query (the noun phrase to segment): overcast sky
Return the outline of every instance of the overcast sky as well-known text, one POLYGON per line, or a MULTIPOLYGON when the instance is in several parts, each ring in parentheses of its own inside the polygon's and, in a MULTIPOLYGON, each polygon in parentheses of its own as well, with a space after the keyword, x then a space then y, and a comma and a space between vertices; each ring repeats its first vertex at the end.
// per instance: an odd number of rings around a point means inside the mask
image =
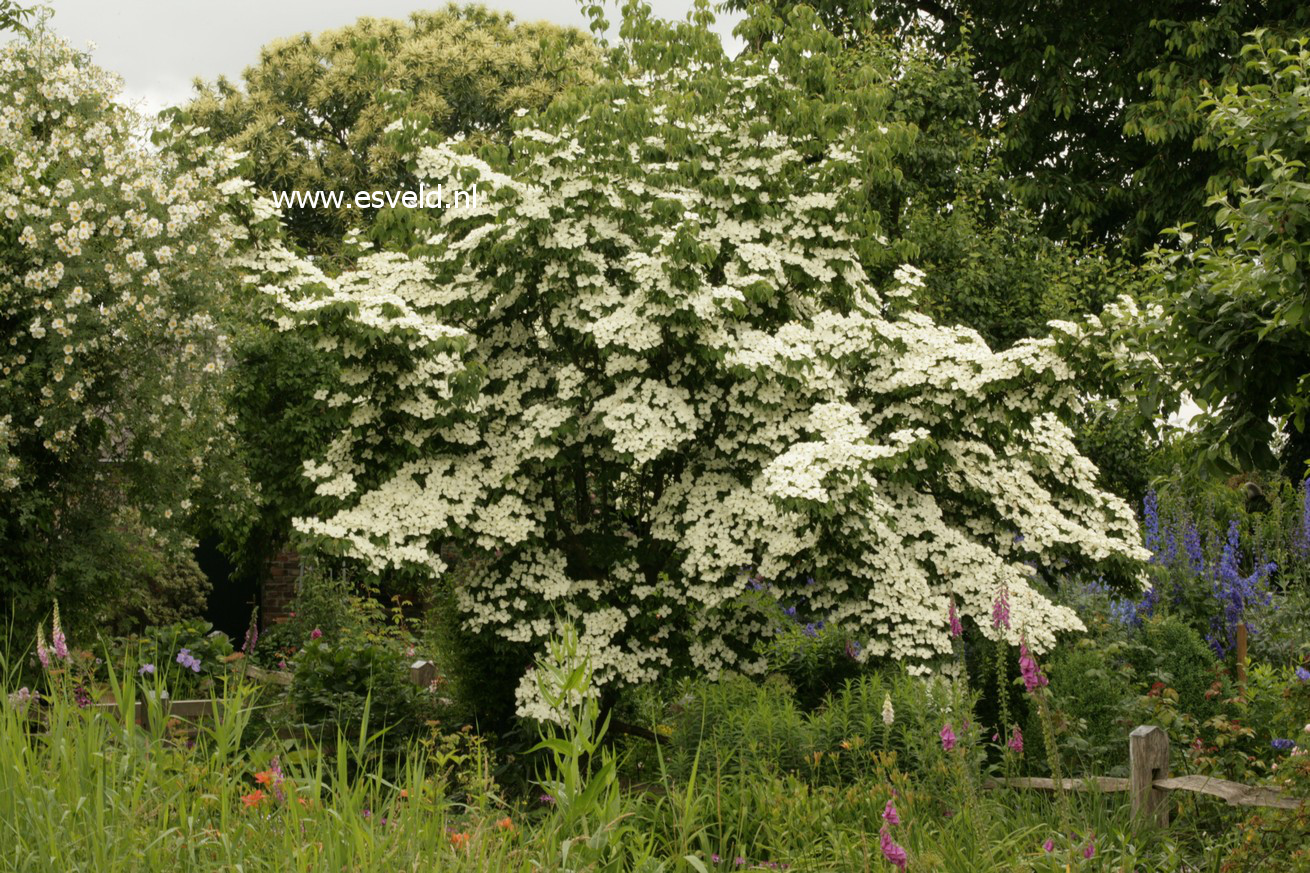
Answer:
MULTIPOLYGON (((362 16, 402 18, 416 9, 445 7, 446 3, 417 0, 177 0, 45 0, 54 9, 53 28, 78 48, 90 40, 96 42, 95 63, 123 77, 128 100, 143 101, 151 112, 185 100, 190 94, 190 82, 196 75, 210 80, 224 73, 233 79, 257 59, 259 47, 276 38, 343 26, 362 16)), ((587 23, 575 0, 487 0, 481 5, 512 13, 522 21, 543 20, 585 28, 587 23)), ((683 19, 692 0, 649 0, 657 16, 683 19)), ((730 32, 740 16, 721 19, 715 27, 731 46, 730 32)), ((609 2, 606 17, 613 22, 618 16, 616 7, 609 2)))

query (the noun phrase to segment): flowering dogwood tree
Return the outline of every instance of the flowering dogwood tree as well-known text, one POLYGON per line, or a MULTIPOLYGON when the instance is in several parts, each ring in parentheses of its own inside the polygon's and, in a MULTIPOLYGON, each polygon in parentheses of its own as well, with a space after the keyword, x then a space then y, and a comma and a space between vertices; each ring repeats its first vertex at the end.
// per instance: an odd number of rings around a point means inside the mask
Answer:
MULTIPOLYGON (((599 682, 642 683, 671 668, 759 670, 754 642, 774 632, 769 600, 784 598, 852 634, 861 658, 890 657, 921 666, 950 651, 950 602, 990 634, 1008 633, 1041 651, 1080 621, 1034 588, 1030 562, 1139 560, 1144 557, 1130 507, 1094 487, 1095 468, 1077 453, 1063 419, 1079 399, 1054 340, 1028 341, 994 354, 973 330, 937 325, 914 309, 922 274, 907 265, 888 288, 870 285, 860 254, 878 243, 863 181, 883 172, 886 142, 905 133, 878 122, 876 93, 832 95, 824 31, 801 11, 787 37, 763 52, 729 62, 703 24, 670 26, 630 16, 616 59, 621 75, 522 122, 510 152, 491 164, 445 145, 421 151, 416 166, 428 183, 479 190, 477 207, 445 210, 439 233, 417 252, 364 254, 354 270, 332 278, 282 250, 263 254, 258 279, 281 302, 283 328, 309 331, 341 360, 341 385, 321 398, 346 424, 326 454, 305 465, 322 503, 299 529, 378 570, 409 567, 434 575, 454 573, 465 627, 539 648, 562 616, 575 621, 599 682), (987 617, 998 591, 1008 592, 1011 627, 994 629, 987 617), (463 556, 454 568, 441 555, 448 542, 463 556)), ((525 679, 519 711, 544 713, 525 679)))

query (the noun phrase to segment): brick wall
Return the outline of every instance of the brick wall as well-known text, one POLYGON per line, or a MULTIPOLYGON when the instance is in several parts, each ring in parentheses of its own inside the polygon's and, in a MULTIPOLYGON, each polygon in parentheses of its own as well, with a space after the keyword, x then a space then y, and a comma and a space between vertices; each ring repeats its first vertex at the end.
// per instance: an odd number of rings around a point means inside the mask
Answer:
POLYGON ((284 620, 290 616, 303 570, 303 562, 301 556, 293 550, 288 549, 277 553, 269 562, 268 573, 261 590, 260 601, 260 625, 265 628, 284 620))

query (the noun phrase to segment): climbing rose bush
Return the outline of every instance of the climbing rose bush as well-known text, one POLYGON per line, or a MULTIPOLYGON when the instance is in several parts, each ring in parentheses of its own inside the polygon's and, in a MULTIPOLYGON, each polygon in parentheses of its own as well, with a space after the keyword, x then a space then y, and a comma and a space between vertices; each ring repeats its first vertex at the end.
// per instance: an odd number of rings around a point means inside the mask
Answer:
MULTIPOLYGON (((190 132, 157 130, 117 100, 122 83, 47 30, 44 24, 0 49, 0 506, 0 520, 8 545, 0 556, 0 590, 21 608, 47 608, 47 602, 27 602, 54 575, 70 606, 86 618, 89 602, 62 561, 71 543, 92 541, 89 529, 120 530, 138 524, 161 536, 185 516, 223 426, 222 381, 226 342, 217 316, 237 277, 228 264, 255 217, 253 201, 237 172, 237 155, 198 146, 190 132)), ((103 563, 112 562, 100 546, 86 546, 103 563)))
MULTIPOLYGON (((541 649, 559 617, 575 621, 599 682, 648 682, 670 668, 761 670, 754 644, 774 632, 772 600, 798 604, 853 636, 859 658, 896 658, 923 669, 951 650, 949 601, 987 632, 1043 650, 1080 620, 1036 591, 1029 562, 1144 560, 1133 514, 1124 501, 1096 489, 1094 466, 1078 454, 1063 418, 1079 403, 1072 375, 1053 340, 1028 341, 994 354, 973 330, 937 325, 913 306, 923 274, 906 265, 888 288, 872 287, 860 254, 877 240, 861 181, 885 172, 886 143, 905 131, 875 123, 876 101, 847 110, 824 73, 823 32, 803 11, 792 34, 761 54, 729 62, 703 27, 628 20, 633 37, 616 54, 621 76, 521 122, 511 151, 483 161, 450 144, 423 149, 415 163, 429 185, 479 189, 478 207, 442 212, 440 232, 416 252, 364 253, 353 271, 330 277, 284 251, 267 251, 251 268, 280 306, 279 326, 309 332, 341 361, 341 386, 322 395, 325 413, 341 416, 342 431, 325 455, 305 464, 321 503, 297 525, 304 534, 379 571, 404 568, 453 577, 466 629, 541 649), (988 616, 998 590, 1008 591, 1010 627, 993 628, 988 616), (461 557, 453 565, 441 556, 450 543, 461 557)), ((519 711, 548 714, 525 676, 519 711)))

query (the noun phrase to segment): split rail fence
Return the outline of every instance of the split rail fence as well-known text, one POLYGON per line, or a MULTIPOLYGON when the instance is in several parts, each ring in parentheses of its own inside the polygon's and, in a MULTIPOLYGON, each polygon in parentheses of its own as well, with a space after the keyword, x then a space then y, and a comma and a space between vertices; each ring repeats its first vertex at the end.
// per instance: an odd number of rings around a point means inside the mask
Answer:
MULTIPOLYGON (((1129 792, 1134 815, 1141 815, 1163 827, 1169 824, 1168 791, 1185 791, 1209 795, 1223 800, 1230 805, 1295 809, 1302 802, 1271 787, 1250 786, 1242 783, 1195 774, 1176 777, 1169 776, 1169 742, 1167 733, 1158 726, 1139 726, 1129 734, 1129 778, 1093 777, 1081 779, 1063 778, 1058 787, 1063 790, 1098 790, 1102 792, 1129 792)), ((1055 780, 1048 778, 1010 778, 990 780, 984 787, 1050 790, 1058 789, 1055 780)))

